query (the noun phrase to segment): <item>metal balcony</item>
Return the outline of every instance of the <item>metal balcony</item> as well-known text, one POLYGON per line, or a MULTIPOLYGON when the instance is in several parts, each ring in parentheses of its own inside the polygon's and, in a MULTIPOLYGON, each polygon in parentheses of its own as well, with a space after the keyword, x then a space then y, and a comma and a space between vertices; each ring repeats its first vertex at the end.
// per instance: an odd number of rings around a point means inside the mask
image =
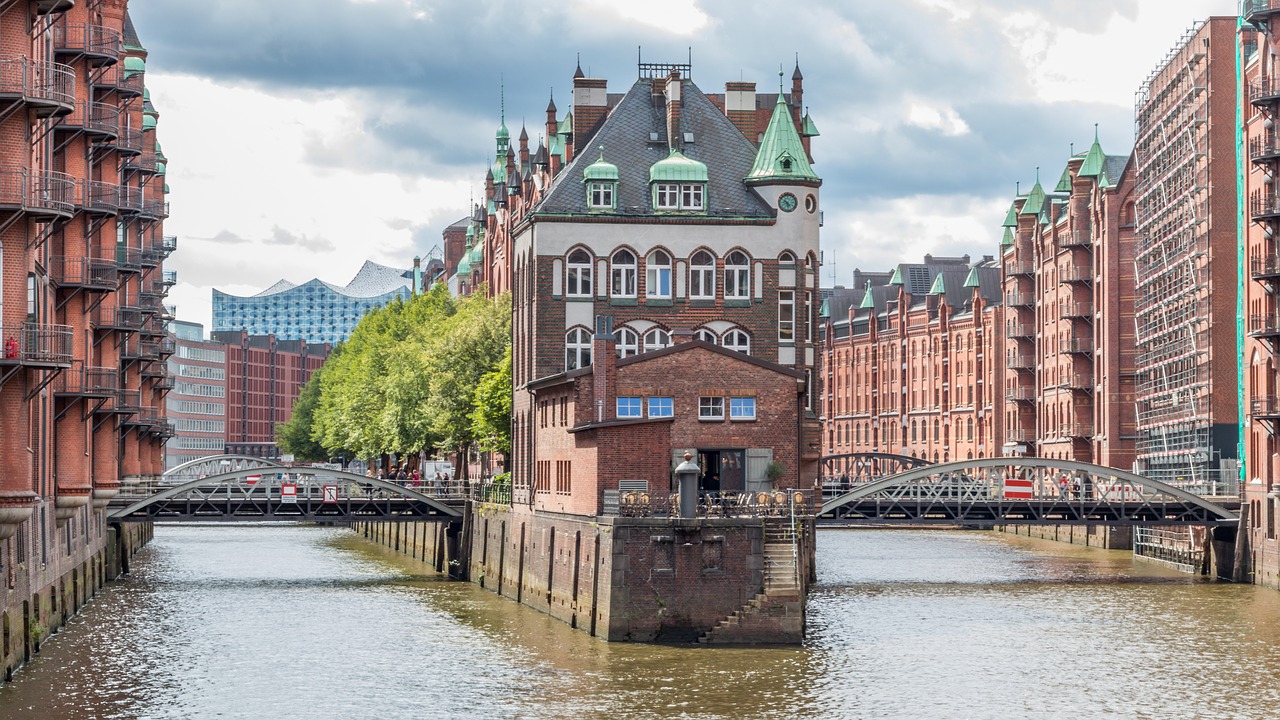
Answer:
POLYGON ((167 322, 172 321, 176 318, 176 306, 174 305, 164 304, 158 318, 167 322))
POLYGON ((1014 356, 1008 356, 1006 362, 1006 367, 1009 369, 1029 371, 1034 369, 1035 363, 1032 357, 1027 355, 1018 355, 1014 356))
MULTIPOLYGON (((153 424, 158 417, 158 410, 153 406, 142 405, 139 398, 139 404, 132 409, 131 417, 124 420, 124 424, 142 427, 147 427, 153 424)), ((139 391, 130 391, 136 393, 139 391)))
POLYGON ((177 271, 173 270, 163 270, 162 282, 166 287, 171 287, 177 284, 177 271))
POLYGON ((1031 293, 1007 293, 1005 302, 1007 306, 1014 307, 1035 307, 1035 296, 1031 293))
POLYGON ((1031 403, 1035 401, 1035 393, 1032 388, 1024 387, 1015 387, 1006 389, 1005 398, 1007 402, 1014 402, 1031 403))
POLYGON ((86 212, 96 215, 115 215, 119 212, 120 196, 120 186, 114 183, 94 180, 85 180, 80 182, 83 188, 82 195, 82 206, 86 212))
POLYGON ((153 427, 153 432, 160 440, 164 441, 176 436, 176 427, 174 423, 169 420, 166 416, 158 416, 157 420, 153 427))
POLYGON ((137 97, 143 95, 144 85, 143 72, 127 71, 123 68, 125 63, 121 62, 91 75, 93 86, 100 93, 114 93, 123 98, 137 97))
POLYGON ((144 352, 150 353, 149 361, 141 368, 140 375, 145 378, 154 379, 167 377, 167 370, 166 363, 160 360, 159 355, 159 343, 154 341, 149 343, 144 343, 144 352))
POLYGON ((117 391, 116 398, 115 408, 117 412, 130 414, 137 413, 141 407, 141 393, 137 390, 122 389, 117 391))
POLYGON ((1065 354, 1069 354, 1092 355, 1094 348, 1094 343, 1092 338, 1086 337, 1076 337, 1062 340, 1059 345, 1059 352, 1065 354))
POLYGON ((1273 161, 1280 157, 1280 137, 1276 132, 1272 131, 1249 139, 1249 157, 1253 163, 1265 163, 1273 161))
POLYGON ((1241 0, 1239 7, 1239 15, 1247 22, 1256 26, 1263 25, 1274 15, 1280 12, 1280 0, 1241 0))
POLYGON ((0 167, 0 209, 25 212, 38 221, 46 221, 58 218, 71 218, 75 213, 75 181, 69 174, 53 171, 39 171, 11 167, 0 167))
POLYGON ((142 250, 138 248, 117 246, 116 251, 116 262, 118 267, 121 272, 140 273, 142 268, 142 250))
POLYGON ((111 330, 133 332, 140 330, 146 317, 140 307, 132 306, 119 306, 112 308, 100 306, 94 309, 92 320, 95 327, 101 330, 111 330))
POLYGON ((101 25, 87 24, 56 24, 52 29, 54 51, 56 55, 72 57, 86 57, 91 65, 98 67, 118 62, 122 46, 120 33, 113 29, 101 25))
POLYGON ((1014 339, 1029 339, 1033 338, 1035 334, 1033 325, 1028 324, 1010 323, 1006 325, 1006 337, 1014 339))
POLYGON ((162 359, 174 355, 176 352, 176 340, 171 337, 165 337, 161 339, 159 347, 159 353, 162 359))
POLYGON ((24 323, 20 325, 0 326, 0 365, 35 367, 39 368, 70 367, 72 363, 72 350, 73 330, 72 326, 43 323, 24 323))
POLYGON ((1250 404, 1250 414, 1255 419, 1276 420, 1280 420, 1280 397, 1270 396, 1266 396, 1253 399, 1250 404))
POLYGON ((1250 263, 1251 277, 1254 281, 1274 283, 1280 280, 1280 254, 1271 253, 1261 257, 1253 258, 1250 263))
POLYGON ((166 375, 157 379, 154 384, 154 390, 161 392, 170 392, 174 390, 176 386, 176 378, 170 375, 166 375))
POLYGON ((61 256, 51 256, 49 272, 51 279, 61 288, 82 288, 87 290, 104 292, 117 290, 118 284, 118 271, 114 261, 96 258, 61 256))
POLYGON ((118 152, 125 155, 140 155, 143 151, 143 135, 141 130, 127 128, 123 128, 119 130, 115 145, 118 152))
POLYGON ((155 245, 149 245, 142 249, 141 258, 143 268, 149 269, 158 267, 163 260, 163 256, 155 245))
POLYGON ((159 198, 144 198, 141 213, 142 216, 155 219, 163 219, 169 217, 169 203, 159 198))
POLYGON ((1064 283, 1090 284, 1093 280, 1093 275, 1091 267, 1081 265, 1065 267, 1060 274, 1060 280, 1064 283))
POLYGON ((158 165, 158 160, 154 151, 143 150, 142 152, 135 155, 129 155, 124 159, 123 164, 124 169, 131 170, 153 174, 157 171, 158 165))
POLYGON ((1007 276, 1034 275, 1034 264, 1026 261, 1020 262, 1010 262, 1005 264, 1005 272, 1007 276))
MULTIPOLYGON (((166 256, 173 253, 177 249, 178 241, 177 236, 163 236, 160 245, 166 256)), ((166 218, 168 214, 168 205, 166 202, 165 214, 166 218)))
POLYGON ((1089 233, 1077 229, 1064 233, 1056 238, 1059 248, 1080 247, 1088 247, 1092 245, 1092 238, 1089 233))
POLYGON ((1094 383, 1091 375, 1086 373, 1079 373, 1068 377, 1065 384, 1067 388, 1074 391, 1091 392, 1094 390, 1094 383))
POLYGON ((119 375, 115 368, 85 366, 77 362, 75 367, 61 373, 60 383, 55 390, 55 394, 73 397, 108 398, 114 397, 118 389, 119 375))
POLYGON ((23 56, 12 57, 0 58, 0 99, 11 102, 21 102, 27 105, 37 117, 47 117, 70 114, 73 110, 75 102, 75 73, 73 68, 61 63, 32 60, 23 56))
POLYGON ((1080 439, 1087 438, 1091 438, 1094 434, 1092 425, 1087 423, 1076 423, 1067 426, 1062 431, 1065 437, 1080 439))
POLYGON ((128 185, 122 185, 119 189, 119 208, 122 213, 129 214, 138 214, 142 213, 144 205, 144 193, 142 188, 128 185))
POLYGON ((1010 442, 1029 444, 1034 442, 1035 436, 1034 432, 1020 428, 1006 430, 1006 440, 1010 442))
POLYGON ((140 331, 142 337, 162 337, 166 336, 168 332, 167 327, 168 321, 164 315, 165 310, 162 310, 160 315, 150 317, 143 325, 140 331))
POLYGON ((1091 319, 1093 315, 1091 303, 1085 302, 1080 302, 1076 303, 1068 303, 1060 307, 1059 317, 1066 319, 1091 319))
POLYGON ((162 297, 152 292, 144 291, 139 294, 139 300, 138 305, 144 313, 156 315, 161 310, 162 302, 162 297))
POLYGON ((120 108, 114 105, 84 100, 76 104, 73 112, 62 120, 54 129, 62 131, 71 130, 81 130, 99 140, 111 141, 118 137, 120 122, 120 108))
POLYGON ((1249 204, 1251 219, 1255 221, 1280 217, 1280 194, 1273 193, 1267 194, 1260 192, 1251 193, 1249 204))
POLYGON ((1274 338, 1280 336, 1280 316, 1272 314, 1265 315, 1254 315, 1250 317, 1250 336, 1256 338, 1274 338))

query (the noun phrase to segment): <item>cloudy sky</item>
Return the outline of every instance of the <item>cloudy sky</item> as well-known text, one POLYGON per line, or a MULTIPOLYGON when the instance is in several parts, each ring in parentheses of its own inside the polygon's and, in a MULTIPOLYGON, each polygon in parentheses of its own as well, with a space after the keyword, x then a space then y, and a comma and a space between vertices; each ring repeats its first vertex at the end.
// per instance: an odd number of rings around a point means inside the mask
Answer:
POLYGON ((634 80, 637 46, 648 61, 682 62, 692 51, 694 80, 705 92, 722 92, 725 80, 752 79, 765 92, 784 63, 788 79, 798 53, 808 107, 822 134, 814 143, 815 168, 824 179, 824 284, 847 283, 853 269, 877 270, 927 254, 994 254, 1003 217, 1018 182, 1029 187, 1039 166, 1046 181, 1056 181, 1072 147, 1086 149, 1097 125, 1104 151, 1127 154, 1133 141, 1133 93, 1188 28, 1212 14, 1234 14, 1235 0, 814 0, 802 4, 737 0, 572 0, 538 4, 521 0, 132 0, 131 13, 149 55, 147 83, 160 116, 159 136, 169 160, 172 211, 165 233, 179 236, 179 250, 167 264, 180 275, 172 296, 180 318, 210 324, 210 289, 254 293, 281 278, 346 283, 365 259, 402 267, 440 242, 442 228, 465 215, 471 195, 479 195, 499 119, 500 83, 505 82, 507 123, 514 137, 526 119, 535 145, 550 92, 562 112, 568 109, 576 57, 590 76, 608 78, 610 91, 624 92, 634 80))

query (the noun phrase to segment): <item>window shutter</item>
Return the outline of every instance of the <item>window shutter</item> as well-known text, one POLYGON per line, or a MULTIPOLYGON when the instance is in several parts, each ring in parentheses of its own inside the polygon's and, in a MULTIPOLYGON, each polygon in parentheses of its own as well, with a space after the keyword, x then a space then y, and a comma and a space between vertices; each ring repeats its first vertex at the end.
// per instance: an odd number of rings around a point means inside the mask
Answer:
POLYGON ((771 448, 764 448, 760 449, 746 449, 746 492, 753 492, 766 491, 772 489, 766 473, 767 467, 772 461, 773 452, 771 448))

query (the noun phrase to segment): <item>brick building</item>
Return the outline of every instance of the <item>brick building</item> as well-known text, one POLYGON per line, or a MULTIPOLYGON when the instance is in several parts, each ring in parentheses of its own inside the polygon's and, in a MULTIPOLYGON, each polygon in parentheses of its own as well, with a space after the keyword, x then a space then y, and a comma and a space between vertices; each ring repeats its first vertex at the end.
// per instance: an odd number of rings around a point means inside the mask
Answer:
POLYGON ((280 340, 270 335, 251 335, 246 332, 223 331, 212 333, 213 340, 224 345, 226 360, 226 424, 225 447, 227 453, 272 458, 280 456, 275 441, 275 428, 291 419, 294 404, 309 377, 322 366, 332 348, 327 344, 310 345, 305 340, 280 340))
POLYGON ((172 429, 157 410, 171 385, 163 359, 174 350, 165 340, 164 323, 170 313, 162 303, 172 279, 160 266, 176 243, 163 235, 165 165, 156 140, 157 114, 144 88, 146 53, 135 32, 124 0, 19 0, 0 4, 0 105, 0 421, 0 564, 8 578, 0 587, 0 621, 6 629, 0 648, 0 665, 6 676, 34 652, 34 646, 76 609, 106 577, 109 535, 102 510, 122 484, 161 473, 164 443, 172 429))
POLYGON ((1070 156, 1055 187, 1046 192, 1038 179, 1028 194, 1015 198, 1006 218, 1001 248, 1006 325, 1002 356, 1005 360, 1004 405, 1005 444, 1002 453, 1072 460, 1128 469, 1134 464, 1134 387, 1133 284, 1124 280, 1133 266, 1135 249, 1134 229, 1133 164, 1129 155, 1106 155, 1096 138, 1088 151, 1070 156))
POLYGON ((176 350, 168 362, 169 373, 174 379, 174 387, 165 400, 167 415, 174 428, 174 435, 165 446, 165 470, 204 457, 221 454, 226 450, 226 349, 223 343, 207 339, 200 324, 175 320, 169 324, 176 350))
MULTIPOLYGON (((856 453, 883 453, 916 457, 936 462, 1001 455, 1003 429, 1001 419, 1003 366, 996 351, 1003 336, 999 265, 989 256, 974 264, 968 256, 953 258, 925 256, 923 263, 905 263, 886 273, 855 272, 854 279, 861 287, 835 287, 821 309, 823 454, 832 456, 856 453)), ((837 461, 824 471, 832 475, 850 470, 837 461)))
POLYGON ((1237 17, 1212 17, 1189 30, 1141 86, 1137 95, 1134 162, 1137 235, 1135 315, 1137 355, 1137 439, 1135 471, 1153 479, 1197 490, 1211 486, 1223 477, 1237 477, 1240 438, 1237 329, 1238 225, 1241 211, 1237 199, 1237 17))

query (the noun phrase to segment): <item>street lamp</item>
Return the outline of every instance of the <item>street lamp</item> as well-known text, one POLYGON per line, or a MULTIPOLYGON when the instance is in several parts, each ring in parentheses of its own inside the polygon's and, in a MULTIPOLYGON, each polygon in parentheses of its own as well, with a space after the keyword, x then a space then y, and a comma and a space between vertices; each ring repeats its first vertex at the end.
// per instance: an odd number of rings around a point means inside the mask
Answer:
POLYGON ((683 454, 684 460, 675 470, 678 480, 679 516, 683 518, 691 518, 696 516, 697 502, 697 481, 700 474, 700 469, 698 465, 692 462, 692 454, 687 451, 683 454))

